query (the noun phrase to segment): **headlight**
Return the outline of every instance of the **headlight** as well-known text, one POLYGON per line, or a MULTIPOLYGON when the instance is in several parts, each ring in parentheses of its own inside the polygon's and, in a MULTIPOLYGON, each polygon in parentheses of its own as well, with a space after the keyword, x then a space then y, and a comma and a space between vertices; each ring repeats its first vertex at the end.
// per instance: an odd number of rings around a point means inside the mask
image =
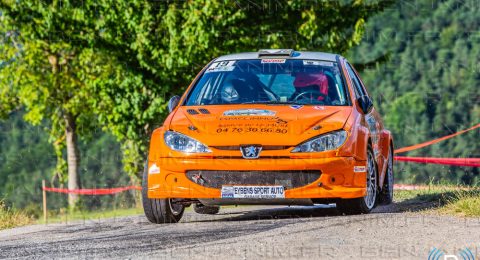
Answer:
POLYGON ((207 146, 201 143, 196 140, 185 135, 177 132, 171 131, 167 131, 164 135, 164 139, 166 144, 170 149, 181 152, 190 153, 210 153, 211 151, 207 146))
POLYGON ((339 130, 341 131, 337 131, 324 134, 309 140, 299 145, 292 150, 292 152, 319 152, 336 149, 342 145, 345 141, 347 136, 347 132, 343 130, 339 130))

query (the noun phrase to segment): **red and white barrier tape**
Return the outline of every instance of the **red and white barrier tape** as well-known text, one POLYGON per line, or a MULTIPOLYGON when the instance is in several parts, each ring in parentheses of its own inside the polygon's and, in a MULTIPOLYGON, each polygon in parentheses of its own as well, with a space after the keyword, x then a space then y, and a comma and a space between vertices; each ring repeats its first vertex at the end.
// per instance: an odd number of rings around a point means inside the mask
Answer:
MULTIPOLYGON (((480 158, 443 158, 421 157, 415 157, 395 156, 395 161, 409 162, 429 164, 433 164, 448 165, 457 166, 480 167, 480 158)), ((418 144, 397 149, 393 152, 396 154, 410 151, 422 148, 439 142, 459 135, 472 130, 476 129, 480 127, 480 122, 479 124, 464 130, 439 138, 418 144)))
POLYGON ((421 163, 428 164, 433 164, 448 165, 457 166, 480 167, 480 158, 442 158, 420 157, 412 157, 396 156, 394 157, 396 161, 409 162, 421 163))
POLYGON ((472 127, 443 137, 432 140, 422 143, 397 149, 393 152, 396 154, 414 150, 422 148, 439 142, 445 140, 459 135, 464 133, 475 129, 480 127, 480 123, 472 127))

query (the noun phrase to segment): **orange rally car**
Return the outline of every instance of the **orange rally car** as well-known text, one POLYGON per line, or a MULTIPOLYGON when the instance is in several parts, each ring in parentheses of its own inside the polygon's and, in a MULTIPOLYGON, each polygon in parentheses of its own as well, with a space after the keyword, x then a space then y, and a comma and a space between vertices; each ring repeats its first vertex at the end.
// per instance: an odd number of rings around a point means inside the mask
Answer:
POLYGON ((152 133, 148 158, 145 167, 142 186, 143 204, 146 217, 153 223, 172 223, 180 220, 186 207, 192 205, 197 213, 214 214, 218 212, 221 205, 257 204, 266 205, 307 205, 336 203, 337 209, 346 214, 368 213, 379 203, 391 203, 393 195, 393 137, 385 128, 358 74, 347 60, 339 55, 319 52, 307 52, 281 49, 228 55, 214 59, 198 74, 182 97, 174 96, 168 103, 170 113, 163 125, 152 133))

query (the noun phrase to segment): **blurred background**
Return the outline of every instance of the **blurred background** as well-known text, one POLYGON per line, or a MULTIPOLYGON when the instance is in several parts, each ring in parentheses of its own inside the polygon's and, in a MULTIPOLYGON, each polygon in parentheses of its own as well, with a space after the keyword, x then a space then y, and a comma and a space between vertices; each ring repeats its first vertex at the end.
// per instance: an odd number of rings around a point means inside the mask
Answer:
MULTIPOLYGON (((219 55, 265 48, 287 48, 340 53, 349 59, 359 71, 387 126, 394 134, 396 148, 412 145, 450 134, 470 127, 480 122, 480 19, 480 2, 471 0, 354 1, 161 1, 157 2, 137 1, 2 1, 0 6, 0 199, 5 204, 37 215, 41 213, 41 180, 47 180, 47 186, 68 187, 68 178, 77 178, 77 187, 96 188, 138 185, 151 131, 160 125, 167 114, 166 104, 172 95, 181 94, 204 65, 219 55), (77 156, 73 160, 67 156, 70 151, 77 156)), ((396 183, 425 184, 431 183, 479 185, 479 168, 406 163, 396 163, 396 183)), ((480 158, 479 129, 422 149, 410 152, 407 156, 480 158)), ((136 190, 115 195, 99 196, 83 196, 76 201, 78 207, 90 210, 133 207, 138 201, 136 190)), ((59 210, 67 207, 67 195, 48 193, 49 208, 59 210)))

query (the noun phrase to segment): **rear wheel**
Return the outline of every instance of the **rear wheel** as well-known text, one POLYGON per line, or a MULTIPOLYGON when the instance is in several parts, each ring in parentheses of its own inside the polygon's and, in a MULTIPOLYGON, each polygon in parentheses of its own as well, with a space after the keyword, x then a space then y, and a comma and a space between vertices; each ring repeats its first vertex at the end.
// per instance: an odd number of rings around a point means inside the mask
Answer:
POLYGON ((206 214, 211 215, 216 214, 219 212, 220 208, 219 206, 207 206, 200 203, 197 203, 193 205, 193 207, 194 211, 199 214, 206 214))
POLYGON ((394 174, 393 169, 393 147, 391 147, 389 152, 389 156, 387 160, 387 166, 385 178, 383 186, 382 191, 379 197, 380 203, 386 205, 392 203, 393 199, 394 174))
POLYGON ((378 190, 377 173, 377 169, 372 150, 369 145, 367 152, 367 174, 366 183, 367 193, 365 197, 360 198, 348 199, 344 199, 338 200, 336 204, 339 211, 345 214, 364 214, 368 213, 376 206, 378 190))
POLYGON ((142 202, 144 210, 145 215, 150 222, 158 224, 167 223, 175 223, 179 221, 183 215, 184 211, 184 205, 177 203, 175 199, 152 199, 148 198, 148 163, 146 163, 143 174, 142 183, 142 202))

